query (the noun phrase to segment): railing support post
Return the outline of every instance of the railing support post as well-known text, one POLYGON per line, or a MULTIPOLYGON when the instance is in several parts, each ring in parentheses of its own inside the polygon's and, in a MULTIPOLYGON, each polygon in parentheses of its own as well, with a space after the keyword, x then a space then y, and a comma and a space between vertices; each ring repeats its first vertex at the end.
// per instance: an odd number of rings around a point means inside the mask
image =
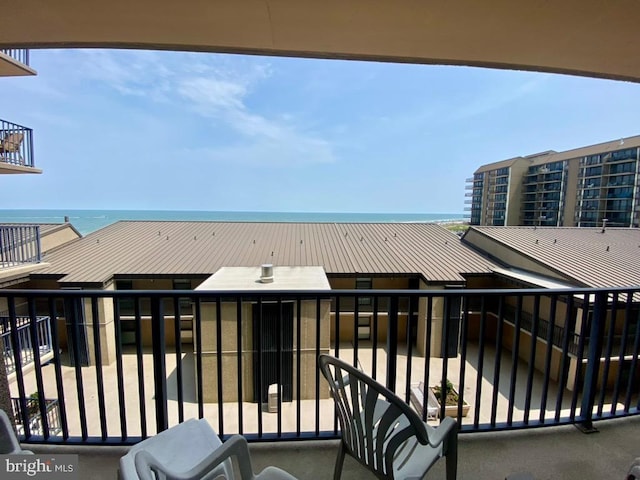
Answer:
POLYGON ((168 427, 167 396, 166 372, 165 349, 165 325, 161 298, 152 296, 151 301, 152 331, 152 345, 154 372, 155 404, 156 410, 156 423, 158 432, 165 431, 168 427))
POLYGON ((386 387, 393 392, 395 392, 396 381, 397 363, 398 337, 398 297, 393 295, 390 299, 389 316, 387 336, 387 383, 386 387))
MULTIPOLYGON (((599 370, 603 344, 607 312, 607 292, 598 291, 595 295, 595 300, 589 335, 589 347, 587 357, 587 365, 585 374, 580 416, 582 421, 576 425, 583 433, 593 433, 598 431, 592 424, 593 411, 596 395, 599 370)), ((588 304, 583 307, 588 309, 588 304)))

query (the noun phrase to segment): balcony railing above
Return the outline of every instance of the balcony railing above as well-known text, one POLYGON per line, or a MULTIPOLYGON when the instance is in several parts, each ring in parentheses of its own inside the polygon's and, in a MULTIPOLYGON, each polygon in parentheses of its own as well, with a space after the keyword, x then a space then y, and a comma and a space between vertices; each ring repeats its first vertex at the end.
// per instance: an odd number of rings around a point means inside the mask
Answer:
POLYGON ((0 168, 2 163, 22 167, 35 168, 33 150, 33 133, 32 129, 0 119, 0 168))
POLYGON ((25 65, 29 66, 29 49, 0 49, 0 52, 25 65))
POLYGON ((0 225, 0 270, 13 267, 21 266, 27 264, 33 264, 41 262, 41 248, 40 227, 37 225, 0 225))

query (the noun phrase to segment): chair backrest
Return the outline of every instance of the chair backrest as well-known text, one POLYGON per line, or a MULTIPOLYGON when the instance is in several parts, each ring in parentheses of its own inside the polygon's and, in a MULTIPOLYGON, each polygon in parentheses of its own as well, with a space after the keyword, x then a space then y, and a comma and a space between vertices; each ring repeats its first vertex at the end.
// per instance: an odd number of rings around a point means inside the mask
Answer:
POLYGON ((13 454, 21 452, 21 448, 10 420, 5 411, 0 409, 0 454, 13 454))
POLYGON ((10 133, 4 137, 1 142, 2 150, 5 152, 17 152, 22 142, 24 137, 24 133, 10 133))
POLYGON ((351 455, 381 478, 393 478, 393 464, 408 460, 413 452, 413 448, 404 448, 407 441, 413 437, 424 446, 428 443, 428 432, 420 417, 403 401, 392 392, 369 377, 361 371, 337 358, 324 354, 319 356, 319 366, 329 384, 336 406, 342 433, 342 441, 344 446, 351 455))

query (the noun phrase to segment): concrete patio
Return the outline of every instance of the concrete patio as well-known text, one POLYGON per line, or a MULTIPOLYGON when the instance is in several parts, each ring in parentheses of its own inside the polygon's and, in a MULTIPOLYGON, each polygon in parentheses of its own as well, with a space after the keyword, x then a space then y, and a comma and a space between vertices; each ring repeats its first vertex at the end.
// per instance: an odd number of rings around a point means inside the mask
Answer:
MULTIPOLYGON (((623 480, 633 459, 640 456, 640 417, 597 422, 598 433, 584 434, 573 426, 555 427, 523 431, 470 434, 460 436, 459 457, 459 480, 500 480, 515 472, 529 472, 538 480, 623 480)), ((268 465, 274 465, 285 469, 302 480, 327 480, 332 479, 337 441, 307 441, 252 444, 251 449, 255 470, 261 469, 268 465)), ((124 447, 78 447, 34 446, 30 448, 38 453, 78 453, 80 457, 79 480, 113 480, 117 478, 118 460, 128 449, 124 447)), ((351 459, 346 458, 343 479, 369 479, 374 477, 351 459)), ((444 479, 444 462, 438 462, 428 474, 427 479, 444 479)))

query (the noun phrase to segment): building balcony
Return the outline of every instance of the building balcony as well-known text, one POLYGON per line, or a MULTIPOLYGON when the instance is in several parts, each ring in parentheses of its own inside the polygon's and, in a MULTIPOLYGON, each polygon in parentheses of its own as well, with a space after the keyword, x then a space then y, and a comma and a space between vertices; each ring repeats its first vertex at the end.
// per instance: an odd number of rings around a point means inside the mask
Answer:
POLYGON ((36 73, 29 65, 29 50, 25 49, 0 49, 0 77, 9 76, 20 76, 35 75, 36 73))
POLYGON ((0 174, 41 173, 41 170, 35 168, 33 149, 33 133, 32 129, 0 119, 0 174))
POLYGON ((0 277, 11 269, 35 267, 41 262, 41 244, 40 227, 37 225, 0 225, 0 277))

